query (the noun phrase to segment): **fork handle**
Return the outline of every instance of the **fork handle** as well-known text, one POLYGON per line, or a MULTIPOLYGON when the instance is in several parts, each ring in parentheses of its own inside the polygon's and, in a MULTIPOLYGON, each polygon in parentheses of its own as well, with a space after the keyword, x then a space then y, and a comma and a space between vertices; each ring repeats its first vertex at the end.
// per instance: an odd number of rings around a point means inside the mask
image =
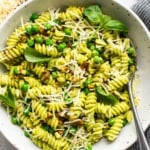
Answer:
POLYGON ((128 85, 129 95, 130 100, 133 113, 135 125, 137 134, 137 138, 139 143, 140 150, 150 150, 150 147, 149 146, 143 130, 140 119, 137 112, 134 102, 134 98, 132 90, 132 86, 133 78, 129 81, 128 85))

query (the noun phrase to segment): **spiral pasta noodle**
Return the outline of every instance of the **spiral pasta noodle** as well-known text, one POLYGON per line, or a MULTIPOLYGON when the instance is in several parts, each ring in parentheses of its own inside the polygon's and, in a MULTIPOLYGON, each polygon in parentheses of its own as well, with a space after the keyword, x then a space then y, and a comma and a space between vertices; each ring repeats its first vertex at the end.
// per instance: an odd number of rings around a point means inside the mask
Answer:
POLYGON ((65 33, 61 31, 57 30, 56 29, 53 35, 53 39, 56 41, 60 41, 58 42, 62 41, 65 35, 65 33))
POLYGON ((39 125, 40 127, 41 123, 41 120, 38 114, 37 116, 35 113, 31 113, 30 115, 30 119, 32 123, 33 127, 35 127, 39 125))
POLYGON ((127 76, 128 75, 121 75, 123 76, 119 76, 119 77, 115 79, 110 81, 108 85, 109 90, 113 90, 122 88, 122 87, 128 83, 129 79, 127 76))
POLYGON ((24 27, 20 26, 16 29, 17 30, 13 32, 8 38, 6 44, 8 47, 12 47, 17 45, 17 44, 20 40, 21 36, 24 35, 24 27))
POLYGON ((53 135, 49 134, 46 130, 45 132, 44 129, 43 129, 38 126, 39 127, 34 128, 34 130, 32 130, 32 134, 34 137, 35 135, 37 139, 40 139, 44 142, 48 143, 52 148, 57 149, 62 149, 67 150, 66 147, 67 149, 69 145, 68 144, 65 140, 61 139, 60 140, 56 139, 53 135))
POLYGON ((59 123, 59 119, 58 118, 54 116, 54 117, 48 119, 47 124, 49 125, 54 129, 56 129, 59 123))
POLYGON ((63 12, 59 14, 59 18, 65 21, 66 20, 72 20, 73 19, 74 20, 81 17, 82 15, 82 9, 83 11, 82 7, 80 7, 78 8, 73 6, 68 8, 67 7, 66 12, 63 12))
POLYGON ((87 110, 87 114, 93 113, 95 109, 97 103, 95 102, 97 101, 96 98, 97 100, 95 93, 92 93, 92 92, 88 94, 87 97, 86 101, 85 102, 85 109, 87 110))
POLYGON ((93 144, 94 143, 100 140, 103 136, 103 124, 101 123, 95 123, 93 127, 93 130, 91 135, 90 136, 90 140, 93 144))
POLYGON ((49 21, 51 17, 49 12, 47 11, 42 13, 41 13, 37 19, 34 21, 37 23, 42 23, 42 24, 49 21))
POLYGON ((40 102, 36 101, 32 101, 32 111, 36 113, 36 114, 40 116, 41 120, 45 120, 47 117, 47 111, 45 107, 43 106, 42 105, 40 102))
POLYGON ((18 80, 11 77, 12 76, 6 75, 0 75, 0 85, 5 86, 11 86, 16 88, 19 87, 18 80))
POLYGON ((13 61, 11 60, 15 61, 12 63, 17 63, 21 61, 22 60, 24 59, 21 57, 24 52, 25 47, 26 49, 26 44, 21 44, 23 43, 19 44, 15 47, 9 48, 4 51, 1 51, 0 53, 0 57, 2 61, 6 62, 13 61), (16 58, 18 59, 15 59, 16 58))
POLYGON ((30 77, 24 77, 25 82, 27 82, 31 88, 34 87, 41 86, 41 82, 38 80, 34 78, 30 77))
POLYGON ((43 44, 44 45, 39 44, 35 44, 35 50, 40 53, 44 55, 55 57, 58 55, 58 51, 57 51, 56 47, 49 47, 43 44))
POLYGON ((24 128, 24 127, 28 128, 32 128, 33 126, 32 122, 31 121, 27 116, 23 114, 24 110, 24 108, 22 104, 21 103, 17 103, 17 111, 16 109, 17 113, 17 118, 18 116, 19 121, 21 121, 21 127, 24 128))
POLYGON ((40 79, 41 79, 43 74, 47 71, 45 67, 45 66, 38 64, 36 64, 32 70, 39 78, 40 79))
POLYGON ((111 112, 112 107, 110 105, 106 105, 102 103, 97 103, 96 109, 95 112, 100 115, 101 115, 102 119, 103 117, 106 118, 110 118, 111 115, 112 117, 112 110, 111 112))
POLYGON ((121 102, 117 104, 112 107, 112 114, 115 115, 115 116, 120 114, 129 110, 129 105, 125 102, 121 102))
POLYGON ((116 139, 121 130, 123 126, 123 116, 118 116, 120 117, 115 118, 115 122, 110 128, 108 131, 106 131, 105 135, 109 141, 112 141, 116 139))
POLYGON ((55 112, 61 112, 65 107, 66 109, 66 105, 63 101, 62 103, 58 102, 49 102, 51 103, 47 103, 48 110, 53 112, 57 111, 55 112))
POLYGON ((34 87, 30 89, 29 89, 28 93, 27 93, 29 98, 34 98, 32 99, 36 98, 35 99, 41 95, 43 94, 47 95, 45 94, 55 93, 56 91, 56 90, 53 86, 49 85, 48 86, 44 85, 43 86, 35 87, 34 87))

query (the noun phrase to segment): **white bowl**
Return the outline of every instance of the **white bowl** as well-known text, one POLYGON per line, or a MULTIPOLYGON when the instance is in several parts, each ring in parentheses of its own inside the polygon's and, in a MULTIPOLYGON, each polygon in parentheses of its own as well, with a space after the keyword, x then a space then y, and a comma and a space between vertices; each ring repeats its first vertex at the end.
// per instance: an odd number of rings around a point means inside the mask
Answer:
MULTIPOLYGON (((137 87, 137 95, 140 99, 140 103, 137 109, 138 109, 144 131, 150 124, 150 102, 149 98, 150 98, 149 94, 150 90, 150 33, 139 18, 130 10, 122 6, 116 2, 111 0, 107 0, 107 2, 103 0, 82 0, 78 1, 68 0, 31 0, 20 6, 16 11, 9 15, 9 16, 5 21, 0 27, 0 49, 3 49, 5 46, 5 42, 7 38, 16 27, 16 26, 20 24, 20 20, 21 16, 25 22, 33 12, 40 12, 49 9, 47 8, 52 8, 65 7, 69 5, 87 5, 96 3, 101 5, 105 13, 115 18, 124 22, 128 26, 129 32, 129 36, 137 48, 137 53, 138 69, 137 73, 139 77, 139 83, 137 87)), ((13 125, 10 121, 9 117, 3 108, 0 108, 0 130, 3 134, 17 149, 22 150, 36 150, 38 149, 29 139, 25 137, 23 131, 18 127, 13 125)), ((93 150, 99 150, 99 149, 103 150, 107 149, 108 150, 121 150, 125 149, 135 142, 136 138, 136 135, 134 123, 132 122, 131 124, 126 126, 121 133, 117 139, 117 140, 112 143, 109 143, 104 140, 102 140, 98 143, 94 145, 93 150)))

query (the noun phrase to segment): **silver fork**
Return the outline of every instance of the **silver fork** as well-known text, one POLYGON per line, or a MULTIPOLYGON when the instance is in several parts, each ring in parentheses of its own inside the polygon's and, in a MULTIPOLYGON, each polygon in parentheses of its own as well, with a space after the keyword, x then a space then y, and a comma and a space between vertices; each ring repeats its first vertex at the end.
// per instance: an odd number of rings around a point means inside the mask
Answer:
POLYGON ((149 146, 143 130, 139 116, 135 106, 133 93, 132 88, 133 81, 134 77, 134 72, 130 77, 130 79, 128 85, 128 89, 129 95, 131 106, 133 113, 135 125, 136 128, 137 138, 139 144, 140 150, 150 150, 150 147, 149 146))

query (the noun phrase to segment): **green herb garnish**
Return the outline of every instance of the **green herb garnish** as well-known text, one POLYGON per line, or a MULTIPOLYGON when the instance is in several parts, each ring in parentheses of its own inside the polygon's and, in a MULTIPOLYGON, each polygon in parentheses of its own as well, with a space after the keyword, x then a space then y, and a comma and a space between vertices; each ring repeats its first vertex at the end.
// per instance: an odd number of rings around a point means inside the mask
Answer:
POLYGON ((121 21, 112 19, 111 18, 110 16, 104 15, 100 7, 98 6, 100 5, 92 5, 90 6, 85 8, 83 13, 92 24, 100 25, 98 26, 101 28, 103 28, 109 30, 115 30, 124 32, 128 32, 128 29, 127 28, 121 21))
POLYGON ((32 63, 41 62, 45 62, 50 60, 52 58, 43 55, 37 52, 32 48, 29 48, 29 47, 25 49, 24 53, 25 59, 29 62, 34 62, 32 63))
POLYGON ((116 97, 110 93, 106 93, 105 91, 100 88, 102 87, 96 87, 97 96, 99 101, 103 102, 105 104, 113 105, 117 103, 118 101, 117 97, 116 97))
POLYGON ((13 94, 12 93, 10 88, 8 87, 7 86, 7 91, 5 95, 0 94, 0 101, 4 102, 5 104, 13 108, 15 108, 15 99, 13 94))

